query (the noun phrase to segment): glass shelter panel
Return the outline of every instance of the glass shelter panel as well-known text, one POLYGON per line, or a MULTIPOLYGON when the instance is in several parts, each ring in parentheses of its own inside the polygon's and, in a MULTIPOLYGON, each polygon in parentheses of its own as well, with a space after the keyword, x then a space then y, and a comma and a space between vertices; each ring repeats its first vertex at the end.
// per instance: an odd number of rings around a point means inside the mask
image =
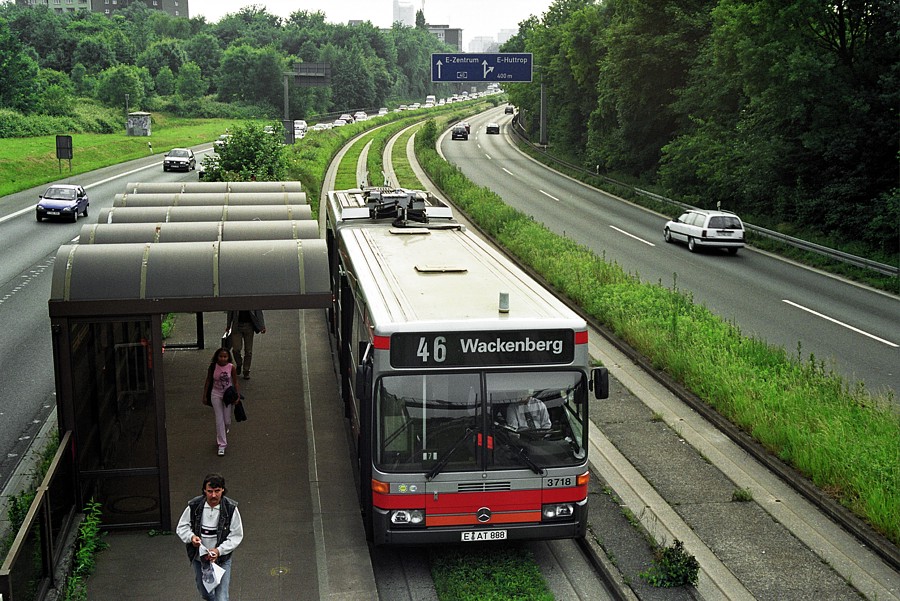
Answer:
POLYGON ((85 322, 70 322, 70 338, 77 456, 83 499, 95 498, 104 509, 103 523, 110 526, 159 521, 160 488, 155 476, 159 471, 159 446, 157 405, 154 387, 154 370, 151 320, 85 322), (154 506, 156 514, 146 510, 146 506, 154 506), (133 511, 133 505, 140 505, 141 511, 133 511), (152 478, 137 477, 151 474, 152 478))

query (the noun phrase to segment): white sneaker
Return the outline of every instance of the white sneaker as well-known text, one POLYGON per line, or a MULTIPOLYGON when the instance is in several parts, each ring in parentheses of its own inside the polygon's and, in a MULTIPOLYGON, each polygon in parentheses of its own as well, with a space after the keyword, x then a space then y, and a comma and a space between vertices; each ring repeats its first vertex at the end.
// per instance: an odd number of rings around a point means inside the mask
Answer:
POLYGON ((217 452, 218 456, 224 456, 225 454, 225 448, 223 447, 219 447, 217 452))

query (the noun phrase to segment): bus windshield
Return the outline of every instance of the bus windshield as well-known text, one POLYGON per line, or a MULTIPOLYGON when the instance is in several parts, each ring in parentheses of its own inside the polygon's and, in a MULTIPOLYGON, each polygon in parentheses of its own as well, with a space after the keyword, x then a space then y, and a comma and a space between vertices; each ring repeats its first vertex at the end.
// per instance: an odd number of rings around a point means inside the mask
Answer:
POLYGON ((375 402, 376 436, 374 454, 376 468, 386 472, 423 472, 432 477, 438 473, 481 470, 524 469, 539 473, 548 467, 577 465, 585 461, 587 395, 584 375, 577 371, 426 374, 386 376, 379 381, 375 402))

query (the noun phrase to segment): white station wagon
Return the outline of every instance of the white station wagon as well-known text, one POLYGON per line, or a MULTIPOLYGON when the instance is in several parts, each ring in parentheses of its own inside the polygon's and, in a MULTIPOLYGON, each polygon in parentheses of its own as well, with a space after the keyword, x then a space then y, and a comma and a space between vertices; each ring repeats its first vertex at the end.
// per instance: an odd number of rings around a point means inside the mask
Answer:
POLYGON ((675 219, 667 222, 664 227, 664 240, 669 243, 677 241, 686 243, 690 252, 695 252, 702 248, 723 248, 732 254, 736 254, 745 244, 745 235, 743 224, 739 217, 733 213, 722 211, 693 209, 684 213, 675 219))

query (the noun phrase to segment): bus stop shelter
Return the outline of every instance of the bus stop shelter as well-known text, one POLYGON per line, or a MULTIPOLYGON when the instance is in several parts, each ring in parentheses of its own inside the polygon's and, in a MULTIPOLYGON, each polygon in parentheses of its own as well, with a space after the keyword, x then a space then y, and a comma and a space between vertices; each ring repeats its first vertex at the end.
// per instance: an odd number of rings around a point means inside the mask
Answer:
MULTIPOLYGON (((221 237, 222 227, 199 223, 189 227, 211 232, 211 240, 191 235, 191 242, 173 241, 120 242, 64 245, 58 250, 54 266, 49 304, 60 433, 71 432, 71 451, 75 464, 76 499, 82 507, 92 498, 104 508, 103 523, 108 528, 173 528, 169 505, 169 459, 167 450, 162 325, 166 314, 256 309, 266 310, 320 308, 331 306, 326 246, 322 239, 298 239, 298 227, 270 228, 274 235, 283 230, 283 239, 259 239, 259 227, 249 225, 246 240, 234 234, 227 241, 221 237)), ((240 230, 240 222, 228 222, 232 232, 240 230)))

